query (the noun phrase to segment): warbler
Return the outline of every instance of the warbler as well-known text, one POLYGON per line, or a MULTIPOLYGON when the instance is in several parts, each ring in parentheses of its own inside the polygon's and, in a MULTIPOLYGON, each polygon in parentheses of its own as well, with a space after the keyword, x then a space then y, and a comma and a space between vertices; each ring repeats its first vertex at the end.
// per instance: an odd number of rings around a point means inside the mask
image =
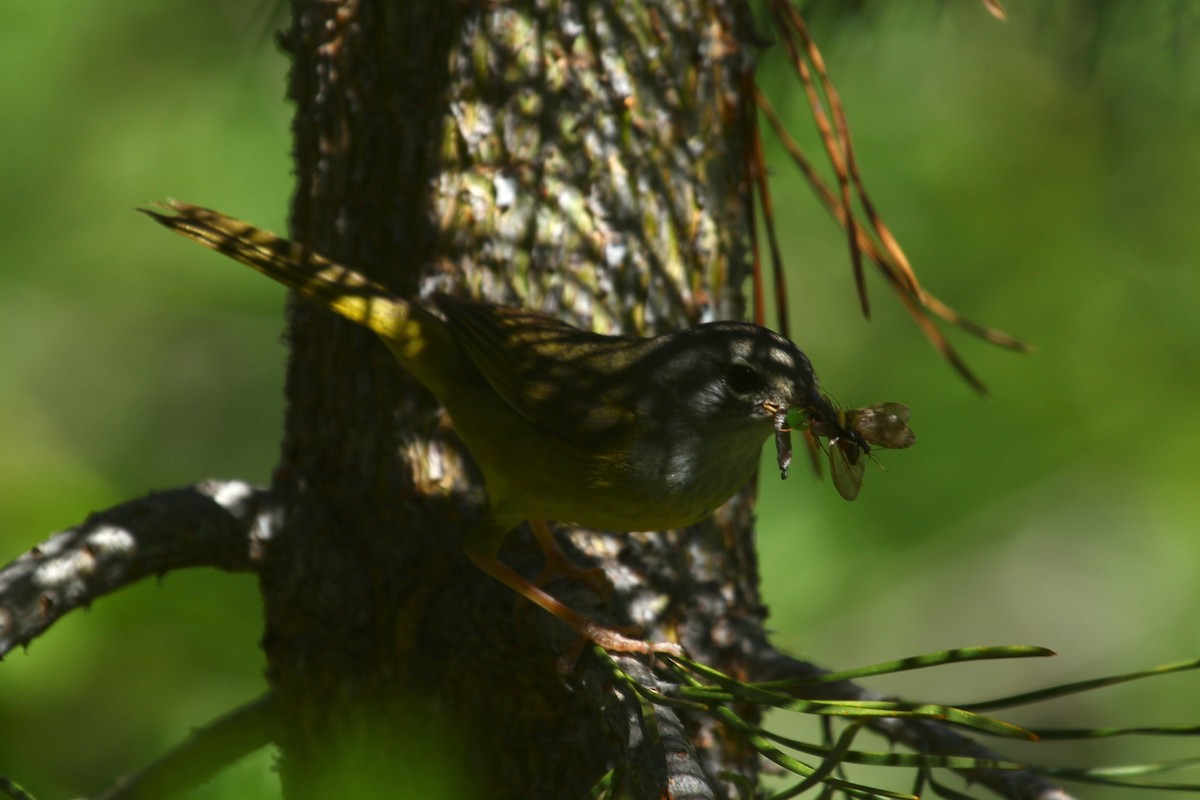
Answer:
MULTIPOLYGON (((747 483, 757 468, 763 443, 773 433, 786 438, 788 411, 797 409, 820 424, 825 434, 858 437, 844 428, 820 388, 810 361, 793 342, 763 327, 744 322, 715 322, 651 338, 597 335, 540 313, 438 295, 432 301, 441 316, 300 245, 209 209, 173 201, 166 206, 174 214, 142 209, 164 226, 243 263, 378 334, 396 360, 441 402, 484 476, 489 505, 485 523, 465 536, 465 553, 479 567, 606 649, 631 652, 681 652, 677 644, 633 639, 577 613, 498 560, 498 550, 507 533, 522 522, 558 521, 620 532, 684 527, 702 520, 747 483)), ((533 525, 548 559, 559 559, 545 525, 533 525)), ((786 477, 783 444, 779 464, 786 477)))

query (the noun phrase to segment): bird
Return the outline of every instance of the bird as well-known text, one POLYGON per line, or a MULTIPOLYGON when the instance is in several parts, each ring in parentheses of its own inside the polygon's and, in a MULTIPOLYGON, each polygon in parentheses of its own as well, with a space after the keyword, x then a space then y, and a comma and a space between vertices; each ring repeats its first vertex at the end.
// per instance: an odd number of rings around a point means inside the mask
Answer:
POLYGON ((744 321, 715 321, 649 338, 588 332, 543 313, 440 294, 431 297, 430 307, 409 300, 309 248, 213 210, 177 201, 142 211, 167 228, 249 266, 376 334, 399 363, 441 403, 483 475, 488 503, 484 521, 465 534, 465 554, 479 568, 567 624, 583 638, 613 652, 682 654, 678 643, 645 641, 601 624, 567 606, 499 560, 498 551, 509 531, 529 521, 549 562, 564 563, 545 522, 553 521, 621 532, 673 529, 700 522, 750 481, 756 470, 764 442, 775 433, 784 478, 788 411, 815 421, 826 434, 860 442, 855 431, 846 429, 820 387, 810 360, 792 341, 764 327, 744 321))

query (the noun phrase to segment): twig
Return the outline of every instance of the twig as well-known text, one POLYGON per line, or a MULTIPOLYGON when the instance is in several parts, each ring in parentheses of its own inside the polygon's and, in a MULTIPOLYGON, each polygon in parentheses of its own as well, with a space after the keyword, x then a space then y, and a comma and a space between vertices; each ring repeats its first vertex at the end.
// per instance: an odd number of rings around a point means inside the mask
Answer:
MULTIPOLYGON (((773 0, 767 5, 787 53, 787 57, 804 90, 828 162, 837 179, 837 191, 828 186, 802 152, 757 86, 751 88, 753 99, 804 176, 838 222, 846 231, 855 281, 864 315, 870 316, 862 257, 867 256, 877 267, 931 343, 977 391, 987 391, 937 327, 930 313, 994 344, 1021 352, 1029 352, 1030 345, 1002 332, 971 321, 922 288, 909 261, 870 198, 857 165, 845 111, 819 51, 797 9, 786 0, 773 0), (852 200, 857 199, 867 220, 860 224, 852 200)), ((998 3, 985 1, 985 6, 994 14, 1001 12, 998 3)))
POLYGON ((800 15, 790 3, 775 0, 770 7, 794 68, 803 86, 810 105, 811 114, 825 148, 828 160, 837 177, 840 193, 840 206, 843 212, 857 291, 864 316, 870 318, 870 311, 859 245, 858 225, 854 215, 851 194, 851 179, 855 171, 853 154, 850 146, 849 131, 841 106, 840 99, 826 73, 822 57, 810 37, 800 15), (825 105, 811 72, 816 71, 833 117, 832 125, 825 110, 825 105))
POLYGON ((207 566, 229 571, 253 571, 271 532, 271 518, 276 506, 271 492, 239 481, 212 481, 152 494, 93 514, 81 524, 57 534, 0 569, 0 658, 17 646, 26 645, 66 613, 88 605, 101 596, 147 577, 186 567, 207 566))
MULTIPOLYGON (((989 749, 947 725, 920 719, 880 718, 869 723, 871 729, 895 743, 900 743, 920 753, 965 756, 981 759, 1007 760, 1005 756, 989 749)), ((968 780, 983 785, 1007 800, 1074 800, 1074 796, 1046 778, 1030 770, 973 770, 961 772, 968 780)), ((743 647, 747 681, 764 682, 829 674, 827 670, 783 654, 759 636, 747 635, 743 647)), ((808 699, 878 700, 886 696, 848 681, 832 683, 813 683, 802 695, 808 699)))
POLYGON ((881 246, 877 245, 864 228, 853 224, 852 218, 803 153, 761 91, 756 89, 756 101, 784 147, 836 221, 844 227, 853 225, 858 247, 876 266, 886 280, 890 283, 898 298, 933 345, 976 390, 986 394, 986 387, 973 373, 922 307, 927 307, 947 320, 993 343, 1021 351, 1029 351, 1028 345, 1002 333, 971 322, 918 286, 920 296, 915 295, 903 274, 892 262, 881 246))
POLYGON ((189 790, 205 782, 228 765, 274 741, 276 720, 273 696, 266 694, 199 728, 194 729, 185 741, 156 761, 137 773, 119 779, 112 787, 95 796, 92 800, 135 800, 166 797, 189 790))
POLYGON ((7 796, 16 800, 35 800, 35 798, 23 788, 4 776, 0 776, 0 792, 7 796))

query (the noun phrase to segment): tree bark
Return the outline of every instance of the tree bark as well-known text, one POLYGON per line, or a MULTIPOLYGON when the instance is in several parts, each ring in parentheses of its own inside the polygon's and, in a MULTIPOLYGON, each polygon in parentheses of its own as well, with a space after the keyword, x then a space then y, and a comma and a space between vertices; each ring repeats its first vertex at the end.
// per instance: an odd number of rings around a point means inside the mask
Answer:
MULTIPOLYGON (((292 209, 292 236, 408 296, 449 290, 542 310, 596 331, 647 334, 743 314, 740 287, 747 275, 742 83, 751 68, 749 12, 740 0, 672 0, 622 3, 537 0, 510 3, 344 0, 293 4, 293 24, 282 40, 294 59, 290 85, 298 182, 292 209)), ((439 739, 451 775, 468 775, 486 797, 579 798, 615 763, 628 762, 639 797, 713 797, 714 775, 727 768, 755 780, 756 760, 748 749, 699 718, 681 720, 705 770, 684 786, 663 766, 636 761, 642 731, 634 702, 619 696, 560 624, 470 565, 460 551, 463 534, 482 514, 484 497, 477 473, 444 414, 369 333, 297 300, 290 307, 289 410, 275 489, 286 501, 285 522, 264 553, 261 571, 266 618, 263 644, 280 720, 280 771, 287 797, 303 798, 354 785, 351 796, 401 793, 411 764, 430 761, 428 742, 439 739)), ((679 637, 694 655, 736 676, 739 635, 762 623, 748 489, 707 522, 686 530, 633 534, 570 530, 568 552, 605 568, 616 589, 605 604, 582 587, 556 582, 549 589, 572 606, 620 625, 638 624, 650 638, 679 637)), ((540 561, 523 530, 503 550, 504 561, 533 576, 540 561)))

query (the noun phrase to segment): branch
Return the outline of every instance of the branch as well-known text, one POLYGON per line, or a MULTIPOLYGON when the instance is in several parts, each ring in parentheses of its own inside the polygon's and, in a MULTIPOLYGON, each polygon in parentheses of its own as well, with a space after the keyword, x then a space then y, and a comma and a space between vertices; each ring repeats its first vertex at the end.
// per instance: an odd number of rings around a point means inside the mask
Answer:
MULTIPOLYGON (((892 742, 902 744, 919 753, 962 756, 1004 761, 1009 759, 945 724, 919 719, 881 718, 870 723, 869 727, 892 742)), ((1030 770, 973 770, 960 772, 969 780, 981 784, 1007 800, 1074 800, 1073 796, 1048 779, 1030 770)), ((743 679, 750 682, 764 682, 829 674, 827 670, 781 653, 760 636, 754 636, 748 632, 743 640, 747 674, 743 679)), ((811 685, 802 695, 807 699, 879 700, 887 697, 849 681, 811 685)))
POLYGON ((205 782, 228 765, 274 741, 276 718, 273 695, 265 694, 204 726, 193 730, 189 737, 174 749, 138 773, 118 779, 112 787, 94 796, 93 800, 133 800, 168 797, 191 789, 205 782))
POLYGON ((26 645, 69 611, 86 606, 101 596, 146 577, 185 567, 209 566, 228 571, 253 571, 271 534, 277 505, 271 492, 239 481, 210 481, 156 493, 90 515, 83 523, 57 534, 0 569, 0 658, 17 646, 26 645))
MULTIPOLYGON (((684 722, 672 708, 658 705, 646 710, 632 692, 617 689, 599 659, 588 659, 586 685, 591 684, 586 696, 594 703, 601 723, 611 735, 620 740, 624 749, 622 764, 625 793, 616 794, 642 800, 711 800, 715 797, 710 777, 706 775, 684 722)), ((637 658, 617 655, 612 661, 632 680, 651 691, 662 691, 665 687, 659 677, 637 658)))

